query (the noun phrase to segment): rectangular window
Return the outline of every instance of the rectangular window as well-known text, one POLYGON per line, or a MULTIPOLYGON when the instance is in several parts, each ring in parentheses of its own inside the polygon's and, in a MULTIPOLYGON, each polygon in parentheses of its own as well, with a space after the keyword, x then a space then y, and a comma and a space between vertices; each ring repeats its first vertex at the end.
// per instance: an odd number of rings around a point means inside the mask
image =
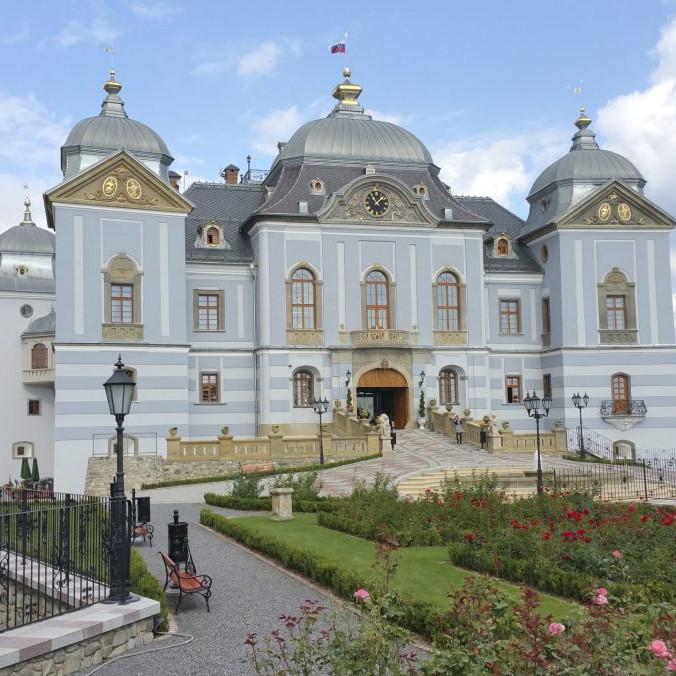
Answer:
POLYGON ((551 332, 550 300, 549 298, 542 298, 542 330, 543 334, 550 334, 551 332))
POLYGON ((551 374, 543 374, 543 396, 552 397, 552 385, 551 374))
POLYGON ((504 335, 516 335, 520 334, 520 302, 518 299, 512 300, 501 299, 499 302, 500 312, 500 333, 504 335))
POLYGON ((624 330, 626 327, 626 317, 625 296, 606 296, 606 305, 607 329, 616 330, 624 330))
POLYGON ((200 403, 219 403, 220 399, 219 394, 219 377, 217 373, 200 373, 200 403))
POLYGON ((219 324, 220 308, 220 299, 218 294, 199 293, 198 296, 198 309, 197 328, 201 331, 217 331, 221 329, 219 324))
POLYGON ((111 284, 111 323, 133 323, 133 285, 129 284, 111 284))
POLYGON ((28 416, 37 416, 41 415, 41 399, 28 399, 28 416))
POLYGON ((506 376, 506 403, 521 403, 521 376, 506 376))

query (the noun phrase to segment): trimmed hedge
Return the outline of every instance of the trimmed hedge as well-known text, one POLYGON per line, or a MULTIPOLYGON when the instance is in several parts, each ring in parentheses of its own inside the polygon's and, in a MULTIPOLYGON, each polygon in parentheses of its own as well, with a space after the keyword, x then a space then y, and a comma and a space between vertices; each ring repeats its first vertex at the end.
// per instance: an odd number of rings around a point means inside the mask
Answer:
MULTIPOLYGON (((206 504, 231 509, 245 511, 271 511, 271 497, 248 498, 226 495, 220 495, 212 493, 206 493, 204 497, 206 504)), ((292 499, 293 510, 299 512, 330 512, 335 510, 340 501, 340 498, 319 498, 313 501, 292 499)))
MULTIPOLYGON (((238 519, 227 519, 207 509, 202 509, 200 515, 200 523, 234 539, 249 548, 273 558, 284 566, 324 586, 345 599, 352 600, 355 590, 369 583, 354 571, 343 567, 331 560, 283 540, 264 535, 249 528, 238 519)), ((433 638, 438 634, 442 615, 438 609, 430 604, 418 600, 401 597, 403 612, 401 625, 428 638, 433 638)))
MULTIPOLYGON (((327 469, 352 464, 381 457, 380 453, 355 458, 332 462, 321 465, 317 464, 305 465, 295 467, 279 468, 269 472, 250 473, 246 476, 259 477, 274 476, 283 474, 308 472, 310 471, 327 469)), ((141 489, 146 490, 158 488, 205 483, 209 483, 232 480, 242 476, 242 472, 187 479, 180 479, 151 483, 143 483, 141 489)))
POLYGON ((158 630, 165 631, 167 627, 166 623, 167 617, 167 603, 166 594, 160 582, 151 574, 143 557, 135 550, 131 548, 130 571, 131 592, 160 602, 160 614, 162 618, 162 623, 155 628, 158 630))

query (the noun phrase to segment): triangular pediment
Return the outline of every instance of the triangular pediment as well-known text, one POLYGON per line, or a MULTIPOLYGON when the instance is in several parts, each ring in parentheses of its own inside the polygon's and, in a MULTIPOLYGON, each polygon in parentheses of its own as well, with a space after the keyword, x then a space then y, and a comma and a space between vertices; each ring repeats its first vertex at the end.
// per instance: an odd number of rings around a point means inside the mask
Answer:
POLYGON ((391 177, 377 174, 367 174, 356 179, 350 183, 341 191, 332 194, 317 215, 319 222, 353 223, 357 222, 372 225, 383 225, 400 224, 424 226, 436 226, 439 221, 429 210, 425 204, 423 196, 414 193, 411 188, 391 177))
POLYGON ((53 227, 52 203, 79 204, 93 206, 116 207, 122 209, 138 209, 189 214, 194 207, 191 203, 144 165, 126 151, 122 150, 88 168, 82 172, 45 193, 45 201, 49 226, 53 227))
POLYGON ((571 209, 555 226, 560 229, 595 228, 616 230, 655 229, 673 229, 676 224, 670 215, 636 192, 619 181, 611 181, 596 190, 571 209))

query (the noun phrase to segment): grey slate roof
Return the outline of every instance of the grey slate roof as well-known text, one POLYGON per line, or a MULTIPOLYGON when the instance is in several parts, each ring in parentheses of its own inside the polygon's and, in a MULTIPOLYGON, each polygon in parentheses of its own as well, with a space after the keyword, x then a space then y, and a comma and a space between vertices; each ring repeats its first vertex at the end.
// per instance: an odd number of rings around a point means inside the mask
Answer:
MULTIPOLYGON (((265 183, 275 185, 275 191, 259 211, 264 214, 299 214, 298 202, 308 202, 308 213, 313 214, 318 212, 332 193, 342 190, 346 184, 365 174, 364 164, 319 162, 298 164, 283 164, 265 183), (310 183, 317 178, 321 179, 325 185, 326 196, 311 194, 310 183)), ((374 181, 378 174, 390 176, 400 181, 411 188, 420 183, 424 183, 428 189, 428 199, 425 203, 428 209, 441 220, 445 208, 453 209, 453 220, 468 223, 483 223, 483 217, 467 209, 450 195, 447 189, 435 173, 428 167, 418 167, 406 166, 399 168, 389 165, 374 165, 376 171, 374 181)))
POLYGON ((36 318, 29 323, 22 335, 32 335, 55 334, 55 329, 56 317, 54 308, 47 315, 36 318))
POLYGON ((466 208, 481 216, 493 224, 488 232, 484 236, 484 268, 486 272, 543 272, 540 266, 536 261, 529 248, 518 241, 521 230, 525 224, 523 220, 489 197, 461 196, 455 196, 456 201, 466 208), (491 255, 493 238, 503 233, 508 234, 512 239, 512 247, 515 257, 495 257, 491 255))
POLYGON ((32 224, 22 224, 13 227, 0 234, 0 254, 8 252, 30 254, 54 254, 55 248, 55 237, 53 233, 45 229, 32 224))
POLYGON ((265 195, 265 188, 261 185, 230 185, 223 183, 196 183, 190 185, 183 195, 196 205, 194 209, 186 219, 186 237, 185 244, 187 261, 215 262, 240 262, 253 260, 253 252, 247 235, 241 233, 239 228, 261 204, 265 195), (222 225, 223 236, 231 249, 195 248, 195 242, 198 228, 213 219, 222 225))

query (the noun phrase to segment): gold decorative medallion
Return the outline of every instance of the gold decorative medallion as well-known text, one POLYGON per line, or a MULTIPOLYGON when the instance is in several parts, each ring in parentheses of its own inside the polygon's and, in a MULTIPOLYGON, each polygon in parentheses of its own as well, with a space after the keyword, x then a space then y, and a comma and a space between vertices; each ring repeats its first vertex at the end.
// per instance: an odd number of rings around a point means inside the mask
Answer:
POLYGON ((602 204, 598 207, 597 214, 600 221, 605 222, 610 218, 611 214, 611 208, 610 204, 606 202, 602 204))
POLYGON ((618 205, 617 210, 618 215, 621 220, 625 222, 629 221, 632 215, 630 206, 626 203, 623 202, 618 205))
POLYGON ((102 186, 102 192, 104 196, 109 197, 113 197, 118 189, 118 182, 116 178, 112 176, 109 176, 104 179, 102 186))
POLYGON ((126 183, 126 191, 129 198, 134 200, 138 200, 141 196, 142 191, 141 186, 138 180, 134 178, 129 178, 126 183))

